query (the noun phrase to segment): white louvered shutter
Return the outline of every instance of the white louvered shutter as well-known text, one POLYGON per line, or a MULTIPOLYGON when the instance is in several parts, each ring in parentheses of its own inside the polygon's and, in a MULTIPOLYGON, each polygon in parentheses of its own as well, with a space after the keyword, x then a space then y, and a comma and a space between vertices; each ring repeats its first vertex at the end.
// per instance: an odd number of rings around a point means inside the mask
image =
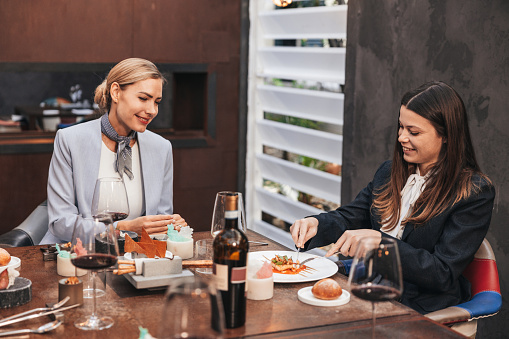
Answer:
POLYGON ((303 84, 330 84, 339 88, 344 85, 345 73, 345 47, 333 47, 276 46, 274 41, 293 39, 297 40, 330 39, 346 40, 347 5, 343 5, 282 9, 276 10, 271 0, 250 1, 250 24, 248 98, 248 122, 246 172, 246 211, 248 227, 293 249, 293 242, 288 232, 261 219, 263 212, 289 224, 308 215, 320 213, 320 209, 299 201, 290 195, 276 193, 264 187, 264 182, 271 181, 294 191, 302 192, 340 205, 341 187, 341 177, 266 153, 263 149, 273 149, 340 165, 342 161, 342 136, 344 95, 339 91, 327 91, 274 85, 274 79, 283 79, 303 84), (288 118, 296 118, 333 126, 332 130, 310 128, 267 119, 266 113, 288 118))

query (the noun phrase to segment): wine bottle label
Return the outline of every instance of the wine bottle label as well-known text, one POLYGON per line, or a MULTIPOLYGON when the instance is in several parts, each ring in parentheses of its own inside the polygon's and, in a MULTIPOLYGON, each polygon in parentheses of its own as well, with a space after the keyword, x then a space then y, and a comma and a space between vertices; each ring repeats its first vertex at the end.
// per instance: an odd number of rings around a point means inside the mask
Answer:
POLYGON ((246 268, 245 266, 243 267, 234 267, 232 268, 231 279, 231 283, 233 284, 237 284, 244 283, 246 280, 246 268))
POLYGON ((213 271, 215 284, 217 289, 221 291, 228 291, 228 266, 215 263, 214 264, 213 271))
POLYGON ((228 276, 228 265, 223 265, 215 263, 213 268, 214 278, 215 284, 217 289, 221 291, 228 291, 228 283, 229 279, 232 284, 238 284, 246 282, 247 267, 233 267, 231 270, 231 277, 228 276))
POLYGON ((228 219, 237 219, 238 217, 238 210, 233 210, 235 211, 225 211, 225 218, 228 219))

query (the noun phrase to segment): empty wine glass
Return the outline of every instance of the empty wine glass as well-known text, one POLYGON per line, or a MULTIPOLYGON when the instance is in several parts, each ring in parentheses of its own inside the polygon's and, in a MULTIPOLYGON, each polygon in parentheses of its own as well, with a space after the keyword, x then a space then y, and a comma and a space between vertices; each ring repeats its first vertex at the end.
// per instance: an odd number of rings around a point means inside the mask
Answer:
MULTIPOLYGON (((73 265, 79 268, 89 270, 92 272, 93 289, 95 290, 96 284, 96 272, 116 264, 118 255, 118 244, 116 234, 110 217, 106 216, 101 219, 96 218, 90 219, 81 219, 81 221, 75 223, 71 245, 71 261, 73 265), (96 238, 100 237, 107 246, 96 246, 96 238)), ((98 316, 96 312, 96 293, 93 293, 93 311, 91 315, 82 317, 75 321, 75 326, 84 330, 100 330, 108 328, 112 326, 114 322, 112 318, 105 316, 98 316)))
POLYGON ((226 191, 222 192, 217 192, 216 196, 211 226, 211 233, 214 238, 220 231, 224 229, 225 225, 225 211, 226 197, 234 195, 238 196, 238 211, 240 212, 238 218, 238 223, 240 230, 245 234, 247 230, 245 216, 244 208, 243 204, 242 193, 238 192, 231 192, 226 191))
POLYGON ((372 302, 372 338, 375 338, 375 327, 376 321, 375 306, 375 302, 387 301, 396 299, 401 296, 403 289, 400 258, 397 244, 394 239, 382 237, 382 239, 373 237, 367 237, 360 240, 359 244, 354 257, 350 271, 348 283, 351 293, 358 297, 372 302))
POLYGON ((165 296, 164 306, 158 332, 157 338, 161 339, 166 338, 184 338, 188 339, 197 338, 222 338, 224 329, 224 316, 221 298, 212 283, 198 277, 187 277, 178 279, 169 286, 165 296))
POLYGON ((97 179, 94 191, 94 194, 92 204, 92 216, 100 218, 103 215, 110 215, 113 222, 115 222, 127 218, 129 214, 129 207, 127 193, 123 180, 119 178, 113 178, 107 177, 97 179))

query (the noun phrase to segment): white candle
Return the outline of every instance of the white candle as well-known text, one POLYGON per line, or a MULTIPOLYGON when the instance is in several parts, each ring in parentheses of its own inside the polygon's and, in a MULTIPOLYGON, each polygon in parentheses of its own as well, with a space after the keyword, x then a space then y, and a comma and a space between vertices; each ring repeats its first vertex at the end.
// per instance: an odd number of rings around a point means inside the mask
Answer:
POLYGON ((74 276, 81 276, 86 275, 87 271, 82 269, 76 268, 71 262, 70 258, 65 258, 58 255, 57 256, 57 274, 61 276, 69 277, 74 276))
POLYGON ((171 252, 172 254, 180 257, 183 259, 187 259, 192 258, 194 254, 193 247, 193 239, 189 239, 188 241, 181 242, 173 241, 169 239, 167 241, 167 250, 171 252))

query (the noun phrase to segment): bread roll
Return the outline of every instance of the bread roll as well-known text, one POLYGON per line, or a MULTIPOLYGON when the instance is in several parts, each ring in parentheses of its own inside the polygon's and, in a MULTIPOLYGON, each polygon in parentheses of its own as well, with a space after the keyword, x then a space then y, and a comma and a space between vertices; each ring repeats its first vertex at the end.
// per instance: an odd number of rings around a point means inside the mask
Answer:
POLYGON ((8 264, 10 262, 11 258, 10 254, 4 249, 2 248, 0 248, 0 266, 4 266, 8 264))
POLYGON ((338 283, 334 280, 330 278, 326 278, 319 281, 312 287, 312 293, 316 298, 321 299, 328 300, 332 300, 336 299, 340 297, 342 293, 342 289, 338 283))

